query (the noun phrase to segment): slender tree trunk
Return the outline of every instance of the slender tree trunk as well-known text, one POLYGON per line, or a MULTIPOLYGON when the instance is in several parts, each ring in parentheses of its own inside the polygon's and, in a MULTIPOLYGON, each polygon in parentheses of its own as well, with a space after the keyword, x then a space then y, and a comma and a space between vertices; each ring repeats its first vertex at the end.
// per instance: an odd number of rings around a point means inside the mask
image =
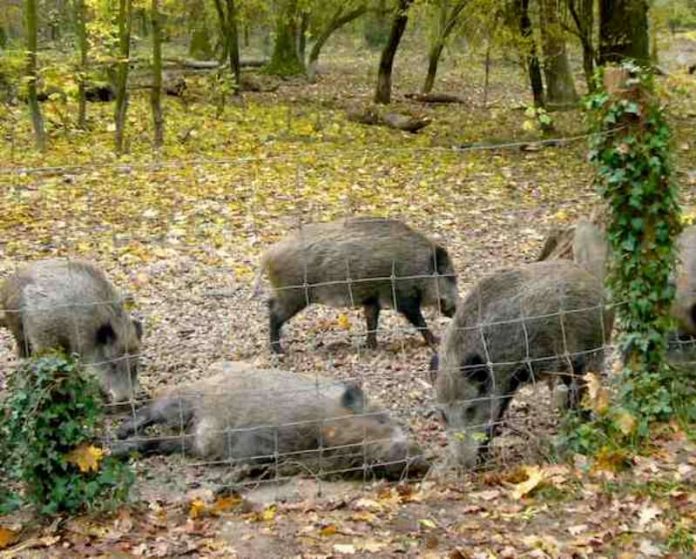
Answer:
POLYGON ((196 60, 210 60, 213 55, 205 8, 205 4, 204 0, 189 0, 189 20, 190 32, 189 55, 196 60))
POLYGON ((593 45, 594 25, 594 0, 568 0, 568 6, 570 14, 574 22, 582 45, 583 69, 588 91, 592 92, 595 88, 594 77, 594 69, 596 54, 596 50, 593 45))
POLYGON ((518 12, 520 33, 526 44, 524 47, 525 51, 525 64, 529 74, 531 87, 535 106, 540 107, 544 107, 544 95, 542 75, 533 34, 532 22, 529 16, 529 0, 516 0, 516 7, 518 12))
POLYGON ((229 53, 229 45, 227 29, 227 21, 225 11, 223 7, 222 0, 215 0, 214 3, 218 17, 220 38, 220 43, 222 46, 222 52, 219 57, 220 64, 222 65, 228 57, 229 53))
POLYGON ((442 2, 441 14, 437 34, 429 50, 428 63, 428 69, 424 83, 422 87, 422 93, 430 93, 434 85, 440 58, 445 46, 447 40, 456 27, 456 26, 463 11, 469 0, 460 0, 454 4, 450 12, 448 3, 442 2))
POLYGON ((321 32, 318 36, 310 51, 308 62, 308 76, 311 81, 315 80, 319 56, 324 45, 335 31, 366 13, 367 9, 367 4, 361 4, 353 10, 349 12, 343 13, 343 7, 339 8, 333 18, 321 32))
POLYGON ((236 8, 234 0, 227 0, 227 40, 230 59, 230 68, 234 79, 235 87, 235 95, 240 93, 241 83, 241 76, 240 61, 237 16, 236 8))
POLYGON ((152 0, 151 7, 151 22, 152 36, 153 58, 153 78, 151 94, 151 101, 154 129, 154 146, 158 150, 163 146, 164 140, 164 123, 161 100, 162 92, 162 60, 161 37, 161 23, 159 7, 159 0, 152 0))
POLYGON ((296 41, 297 34, 298 0, 284 0, 283 5, 279 7, 279 12, 276 16, 276 37, 271 60, 266 69, 268 73, 280 76, 287 76, 303 74, 305 70, 303 61, 299 60, 296 41))
POLYGON ((78 42, 78 46, 80 54, 80 66, 78 84, 78 127, 85 129, 87 124, 86 109, 86 91, 88 45, 86 27, 86 8, 84 0, 75 0, 75 9, 76 31, 78 42))
POLYGON ((541 19, 542 48, 544 56, 544 63, 543 67, 547 89, 546 102, 562 105, 576 103, 578 98, 567 54, 565 41, 559 21, 558 7, 557 0, 540 0, 541 19))
POLYGON ((26 0, 25 5, 25 17, 27 44, 27 76, 28 100, 35 137, 35 144, 37 149, 41 151, 45 151, 46 145, 46 139, 43 118, 38 100, 37 89, 37 53, 38 43, 37 0, 26 0))
POLYGON ((647 13, 648 5, 646 0, 600 0, 600 26, 599 63, 603 65, 609 62, 618 62, 628 58, 635 60, 642 65, 650 64, 650 56, 647 13))
POLYGON ((379 66, 376 91, 375 94, 375 103, 385 104, 389 104, 391 99, 392 72, 394 59, 400 42, 408 22, 408 10, 413 2, 413 0, 398 0, 398 4, 392 22, 390 33, 381 55, 379 66))
POLYGON ((304 63, 306 59, 306 52, 307 32, 309 27, 310 19, 310 12, 303 10, 300 17, 300 24, 298 28, 297 46, 298 54, 299 59, 304 63))
POLYGON ((132 17, 132 0, 119 0, 118 24, 119 30, 119 60, 117 64, 116 95, 115 124, 115 143, 116 153, 123 154, 128 97, 127 86, 128 79, 130 48, 130 36, 132 17))
POLYGON ((487 38, 486 50, 485 55, 485 71, 484 80, 483 101, 483 105, 484 109, 487 108, 488 98, 489 82, 491 62, 491 47, 492 41, 490 35, 487 38))

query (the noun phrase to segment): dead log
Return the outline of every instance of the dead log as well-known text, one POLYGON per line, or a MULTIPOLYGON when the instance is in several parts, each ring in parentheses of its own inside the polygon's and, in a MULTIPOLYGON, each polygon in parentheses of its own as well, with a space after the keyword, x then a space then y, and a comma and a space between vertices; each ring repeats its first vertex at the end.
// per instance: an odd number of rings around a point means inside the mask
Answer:
POLYGON ((464 99, 458 96, 444 93, 409 93, 404 96, 408 99, 419 102, 429 104, 461 104, 466 103, 464 99))
POLYGON ((391 112, 381 114, 379 110, 374 107, 368 107, 363 109, 352 109, 347 112, 347 116, 348 120, 362 124, 369 125, 380 125, 412 133, 415 133, 432 122, 428 117, 419 117, 391 112))

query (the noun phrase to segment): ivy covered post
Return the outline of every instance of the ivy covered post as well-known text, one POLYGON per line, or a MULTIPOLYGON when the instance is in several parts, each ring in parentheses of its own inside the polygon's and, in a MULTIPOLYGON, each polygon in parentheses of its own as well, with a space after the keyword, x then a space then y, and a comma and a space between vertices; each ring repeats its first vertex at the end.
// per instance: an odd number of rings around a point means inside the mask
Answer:
POLYGON ((675 393, 669 368, 666 363, 667 335, 670 325, 670 309, 675 292, 671 279, 675 264, 675 243, 681 227, 678 188, 671 176, 670 147, 670 132, 663 109, 654 93, 651 75, 643 68, 628 62, 619 67, 607 67, 604 71, 604 88, 589 99, 588 106, 594 133, 589 157, 597 168, 600 193, 607 206, 607 234, 611 249, 609 285, 620 329, 619 346, 624 361, 617 405, 622 411, 621 431, 641 438, 647 434, 650 422, 668 419, 674 410, 675 393))

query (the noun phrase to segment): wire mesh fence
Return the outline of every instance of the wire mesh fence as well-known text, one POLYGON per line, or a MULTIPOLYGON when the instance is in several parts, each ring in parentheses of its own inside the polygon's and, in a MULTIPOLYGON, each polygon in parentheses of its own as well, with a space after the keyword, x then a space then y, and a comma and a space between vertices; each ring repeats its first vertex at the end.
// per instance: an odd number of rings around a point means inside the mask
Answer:
MULTIPOLYGON (((521 264, 489 276, 495 265, 474 276, 461 262, 463 240, 456 231, 439 231, 437 237, 412 237, 391 218, 358 219, 348 199, 333 231, 317 229, 309 222, 326 220, 303 197, 303 182, 297 178, 297 213, 291 220, 296 236, 290 258, 266 270, 265 288, 272 302, 253 296, 250 278, 234 282, 228 290, 219 290, 220 281, 194 277, 198 284, 162 294, 155 288, 144 311, 147 327, 143 341, 124 304, 127 298, 97 273, 70 259, 51 272, 20 276, 15 287, 4 288, 1 317, 13 334, 21 358, 53 345, 80 354, 83 363, 98 376, 114 412, 103 442, 118 454, 185 454, 187 468, 230 470, 229 484, 276 482, 298 474, 323 479, 350 475, 366 481, 379 477, 402 479, 423 474, 431 465, 447 464, 464 440, 475 449, 475 460, 463 459, 464 465, 474 468, 547 458, 553 453, 550 439, 563 412, 554 409, 544 386, 569 404, 579 403, 584 374, 607 375, 617 358, 611 318, 618 302, 607 303, 602 288, 576 290, 594 279, 586 274, 563 276, 574 264, 539 267, 540 274, 530 279, 523 276, 532 264, 521 264), (183 370, 192 363, 183 354, 198 340, 218 350, 198 357, 197 375, 181 379, 166 375, 172 359, 183 370), (169 357, 154 349, 158 328, 174 328, 184 325, 187 333, 165 344, 169 357), (148 396, 138 390, 138 377, 147 379, 156 370, 158 382, 147 382, 148 396), (454 318, 448 296, 453 290, 461 295, 454 318), (282 329, 285 356, 273 356, 282 329), (434 352, 439 349, 439 368, 431 372, 429 365, 434 352), (188 305, 203 316, 190 326, 188 305), (483 289, 482 277, 496 277, 493 289, 483 289), (282 316, 273 318, 277 300, 286 302, 282 316), (167 301, 167 318, 158 317, 157 304, 167 301), (361 237, 350 226, 356 223, 370 231, 361 237), (362 308, 365 316, 359 319, 345 308, 362 308), (455 266, 443 266, 451 246, 455 266), (249 343, 248 330, 265 337, 249 343), (443 337, 440 343, 427 335, 431 329, 443 337), (397 310, 388 314, 378 326, 380 310, 397 310), (327 254, 327 246, 340 247, 336 254, 327 254), (208 330, 215 321, 221 322, 209 337, 208 330), (244 338, 244 350, 234 348, 244 338), (303 317, 292 318, 307 306, 303 317), (413 333, 422 334, 426 346, 413 333)), ((674 356, 696 365, 693 339, 671 339, 674 356)), ((265 209, 254 185, 244 209, 251 221, 265 209)), ((256 242, 255 266, 260 267, 259 249, 269 249, 270 242, 256 242)), ((415 228, 427 235, 428 215, 415 228)), ((238 229, 224 239, 237 244, 238 229)), ((7 336, 2 351, 9 352, 12 346, 7 336)))

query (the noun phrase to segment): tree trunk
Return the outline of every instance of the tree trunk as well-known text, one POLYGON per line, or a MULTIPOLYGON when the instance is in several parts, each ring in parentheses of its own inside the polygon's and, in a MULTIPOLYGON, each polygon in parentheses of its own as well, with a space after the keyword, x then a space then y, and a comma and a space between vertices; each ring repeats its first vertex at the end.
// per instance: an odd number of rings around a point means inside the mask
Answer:
POLYGON ((284 0, 283 5, 279 7, 279 12, 276 16, 276 37, 271 60, 266 70, 271 74, 281 76, 289 76, 303 74, 305 70, 303 62, 299 59, 296 46, 297 28, 297 8, 298 0, 284 0))
POLYGON ((162 60, 161 37, 161 22, 159 8, 159 0, 152 0, 151 7, 151 22, 153 54, 153 78, 151 94, 151 101, 154 129, 154 146, 158 150, 163 146, 164 140, 164 122, 161 103, 162 87, 162 60))
POLYGON ((197 60, 210 60, 213 55, 213 51, 210 40, 210 34, 208 28, 205 9, 205 2, 202 0, 195 0, 190 2, 189 20, 190 30, 189 56, 197 60))
POLYGON ((434 85, 440 58, 449 35, 454 31, 465 6, 466 6, 469 0, 460 0, 454 4, 451 10, 448 10, 449 3, 442 0, 441 11, 436 36, 430 48, 429 52, 428 61, 429 61, 427 74, 421 92, 424 93, 430 93, 434 85))
POLYGON ((595 90, 594 75, 594 66, 596 55, 596 50, 593 45, 594 25, 594 0, 568 0, 568 6, 570 14, 575 24, 582 47, 583 63, 583 71, 589 93, 595 90))
POLYGON ((32 122, 34 130, 36 148, 41 151, 45 151, 46 145, 46 141, 43 118, 38 100, 37 89, 37 51, 38 45, 37 4, 37 0, 26 0, 25 5, 25 17, 27 44, 27 74, 28 102, 30 109, 32 122))
POLYGON ((310 80, 315 81, 317 66, 321 50, 332 34, 343 26, 356 19, 366 13, 367 9, 367 4, 362 4, 350 12, 344 13, 342 7, 339 8, 333 18, 321 32, 313 45, 309 55, 308 64, 308 75, 310 80))
POLYGON ((298 57, 303 63, 306 59, 306 49, 307 33, 310 21, 310 13, 304 9, 301 14, 300 20, 300 24, 298 29, 297 46, 298 53, 298 57))
POLYGON ((375 95, 375 103, 385 104, 389 104, 391 99, 392 69, 395 56, 401 39, 408 23, 408 9, 414 0, 398 0, 397 8, 393 20, 389 36, 381 55, 379 66, 377 84, 375 95))
POLYGON ((241 76, 239 46, 237 19, 237 14, 234 0, 227 0, 227 50, 229 51, 230 63, 230 69, 234 78, 235 88, 235 95, 240 94, 241 82, 241 76))
POLYGON ((540 0, 541 19, 542 48, 544 56, 544 73, 546 80, 546 98, 547 102, 559 105, 565 105, 577 102, 578 98, 567 54, 565 41, 559 20, 557 0, 540 0))
POLYGON ((227 29, 227 21, 224 8, 223 7, 222 0, 215 0, 214 3, 218 17, 219 26, 220 42, 223 50, 218 59, 221 66, 229 56, 229 45, 227 29))
POLYGON ((130 46, 130 37, 132 17, 132 0, 119 0, 118 24, 119 32, 119 59, 117 65, 116 90, 115 128, 115 147, 118 154, 123 153, 128 97, 127 87, 129 66, 130 46))
POLYGON ((627 58, 635 60, 642 65, 648 65, 650 61, 648 26, 648 20, 647 16, 648 6, 646 0, 600 0, 600 23, 599 64, 603 65, 610 62, 619 62, 627 58))
POLYGON ((87 124, 86 109, 86 90, 88 45, 86 27, 86 11, 85 0, 75 0, 75 9, 76 31, 78 42, 78 46, 80 54, 80 67, 78 83, 78 127, 85 129, 87 124))
POLYGON ((529 0, 516 0, 516 8, 518 13, 520 34, 527 44, 523 47, 525 50, 524 56, 526 66, 529 74, 535 107, 544 107, 544 97, 543 82, 535 42, 533 38, 533 32, 532 23, 528 13, 529 5, 529 0))

